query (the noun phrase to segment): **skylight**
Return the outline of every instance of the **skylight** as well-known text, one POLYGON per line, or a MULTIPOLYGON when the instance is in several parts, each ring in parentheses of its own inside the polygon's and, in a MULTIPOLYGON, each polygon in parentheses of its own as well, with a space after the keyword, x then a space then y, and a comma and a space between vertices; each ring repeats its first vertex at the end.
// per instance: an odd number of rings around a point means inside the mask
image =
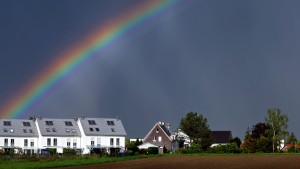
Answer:
POLYGON ((96 125, 95 121, 93 120, 88 120, 89 125, 96 125))
POLYGON ((115 121, 107 121, 107 125, 115 125, 114 122, 115 121))
POLYGON ((73 126, 72 122, 70 121, 65 121, 65 125, 68 126, 73 126))
POLYGON ((11 121, 3 121, 4 126, 11 126, 11 121))
POLYGON ((31 122, 23 122, 23 126, 31 126, 30 123, 31 122))
POLYGON ((53 122, 51 121, 45 121, 46 123, 46 125, 53 126, 53 122))

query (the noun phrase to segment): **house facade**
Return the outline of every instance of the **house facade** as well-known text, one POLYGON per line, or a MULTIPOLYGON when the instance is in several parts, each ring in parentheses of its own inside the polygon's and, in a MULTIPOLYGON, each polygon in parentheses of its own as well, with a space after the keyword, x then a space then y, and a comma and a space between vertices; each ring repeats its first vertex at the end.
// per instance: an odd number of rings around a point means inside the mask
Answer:
POLYGON ((37 128, 36 124, 32 120, 12 119, 0 119, 0 148, 4 150, 5 151, 9 151, 10 149, 14 149, 14 153, 27 154, 34 154, 38 152, 38 142, 39 140, 37 128))
POLYGON ((73 149, 77 150, 77 154, 85 154, 105 152, 108 153, 116 153, 124 151, 125 147, 125 141, 126 133, 123 124, 119 118, 86 118, 82 116, 81 118, 65 119, 60 119, 44 118, 38 117, 31 120, 15 119, 0 119, 0 149, 7 151, 13 149, 15 153, 30 154, 41 154, 46 149, 50 148, 55 149, 57 153, 63 153, 64 148, 73 149))
POLYGON ((144 138, 144 143, 149 143, 155 145, 159 147, 164 147, 168 150, 171 151, 175 151, 178 147, 177 141, 175 137, 174 138, 170 130, 170 124, 166 124, 163 122, 157 122, 147 134, 144 138))
POLYGON ((79 127, 79 128, 82 134, 82 142, 81 147, 83 147, 83 153, 85 154, 90 152, 101 153, 105 152, 110 154, 114 154, 125 151, 125 144, 126 132, 123 126, 122 121, 118 118, 89 118, 81 117, 78 119, 79 127))

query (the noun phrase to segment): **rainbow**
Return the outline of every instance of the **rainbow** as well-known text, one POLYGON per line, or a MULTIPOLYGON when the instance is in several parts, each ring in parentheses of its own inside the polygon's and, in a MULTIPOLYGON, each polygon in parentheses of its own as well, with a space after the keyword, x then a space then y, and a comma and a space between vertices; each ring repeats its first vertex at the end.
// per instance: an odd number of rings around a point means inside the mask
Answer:
POLYGON ((179 0, 147 0, 126 11, 120 13, 119 17, 114 18, 106 22, 85 38, 74 44, 70 49, 58 56, 44 69, 30 80, 26 84, 23 88, 5 102, 0 108, 0 118, 16 118, 28 114, 33 107, 39 103, 42 98, 47 96, 51 91, 55 90, 55 87, 62 82, 65 77, 72 72, 76 71, 79 67, 81 65, 94 57, 99 57, 95 53, 105 49, 112 45, 131 31, 152 18, 178 4, 179 0))

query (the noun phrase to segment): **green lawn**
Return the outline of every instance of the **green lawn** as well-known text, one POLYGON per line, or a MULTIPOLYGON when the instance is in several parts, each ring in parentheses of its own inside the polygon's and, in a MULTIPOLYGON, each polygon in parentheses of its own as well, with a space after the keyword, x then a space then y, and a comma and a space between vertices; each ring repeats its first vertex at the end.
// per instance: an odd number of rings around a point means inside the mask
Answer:
POLYGON ((113 162, 120 161, 137 159, 144 158, 154 157, 154 155, 137 155, 135 156, 113 157, 98 157, 94 156, 78 157, 58 157, 36 158, 32 158, 32 157, 25 159, 0 159, 0 168, 3 169, 33 169, 46 168, 57 167, 74 166, 91 164, 100 163, 113 162))

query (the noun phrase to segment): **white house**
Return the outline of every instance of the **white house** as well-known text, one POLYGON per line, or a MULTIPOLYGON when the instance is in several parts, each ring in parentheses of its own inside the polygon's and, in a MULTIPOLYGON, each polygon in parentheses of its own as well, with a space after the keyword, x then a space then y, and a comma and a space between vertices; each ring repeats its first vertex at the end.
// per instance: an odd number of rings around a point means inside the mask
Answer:
POLYGON ((80 154, 82 147, 80 146, 81 144, 81 135, 78 124, 76 119, 55 119, 43 118, 39 117, 37 118, 36 119, 36 123, 38 130, 39 140, 38 144, 39 150, 49 148, 55 148, 57 153, 63 153, 63 148, 69 148, 76 149, 80 154))
POLYGON ((124 151, 125 147, 125 141, 126 133, 120 118, 86 118, 82 116, 81 118, 65 119, 58 119, 35 117, 31 120, 19 119, 0 119, 0 149, 7 151, 14 149, 15 153, 32 154, 40 154, 46 149, 52 148, 56 150, 57 153, 63 153, 64 148, 76 149, 78 153, 83 154, 97 153, 106 152, 112 154, 124 151))
POLYGON ((81 147, 83 147, 83 153, 85 154, 93 152, 99 153, 104 152, 106 152, 110 154, 115 154, 119 152, 123 152, 125 149, 125 141, 126 133, 122 123, 120 119, 118 118, 86 118, 82 116, 82 117, 78 118, 78 125, 81 133, 82 133, 81 137, 82 141, 81 143, 81 147))
POLYGON ((0 119, 0 148, 4 150, 5 151, 12 149, 14 149, 15 154, 16 153, 27 154, 33 154, 38 152, 38 143, 39 137, 36 124, 31 120, 17 119, 0 119))

